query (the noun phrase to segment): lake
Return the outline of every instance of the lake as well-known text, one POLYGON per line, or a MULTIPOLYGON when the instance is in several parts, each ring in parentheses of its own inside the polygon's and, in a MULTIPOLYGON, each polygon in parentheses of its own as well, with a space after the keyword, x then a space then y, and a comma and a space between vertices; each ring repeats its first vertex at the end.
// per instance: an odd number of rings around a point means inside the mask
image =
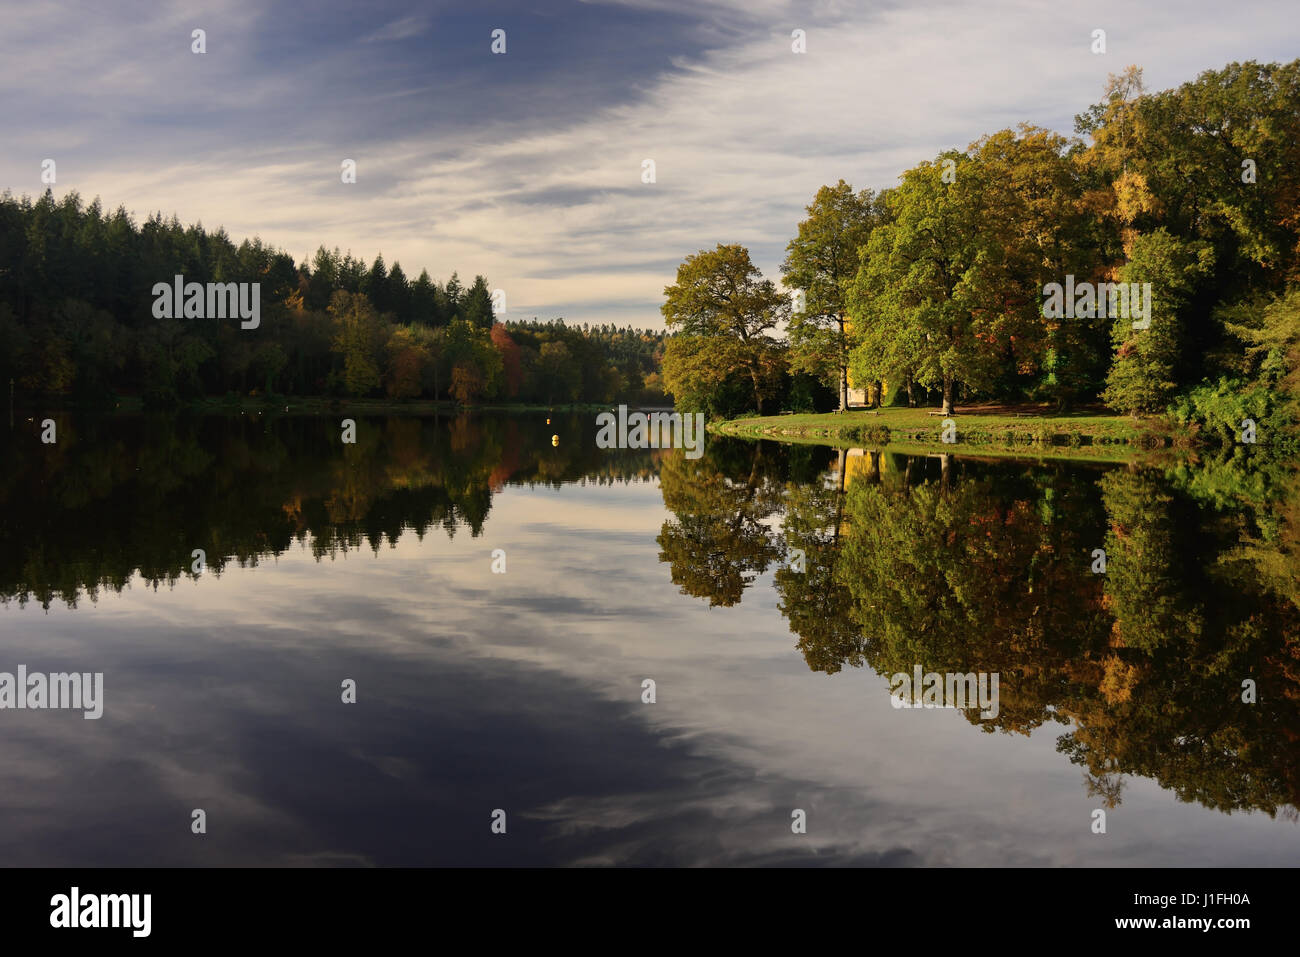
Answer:
POLYGON ((20 420, 0 440, 0 673, 102 673, 102 717, 49 707, 0 709, 1 854, 8 865, 1231 865, 1294 865, 1300 858, 1300 611, 1274 508, 1242 506, 1195 469, 1013 461, 709 439, 701 459, 676 450, 597 449, 595 413, 356 417, 356 444, 342 444, 339 416, 58 417, 57 443, 41 444, 39 423, 20 420), (904 702, 899 685, 938 674, 937 703, 951 704, 948 676, 997 677, 997 706, 924 707, 920 688, 904 702))

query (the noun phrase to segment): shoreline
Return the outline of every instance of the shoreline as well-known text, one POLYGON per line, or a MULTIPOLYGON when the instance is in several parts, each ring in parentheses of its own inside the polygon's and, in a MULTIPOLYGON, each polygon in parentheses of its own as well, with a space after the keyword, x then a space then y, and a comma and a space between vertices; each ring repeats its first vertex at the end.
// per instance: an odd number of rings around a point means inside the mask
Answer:
POLYGON ((485 412, 545 413, 550 412, 597 412, 617 408, 617 403, 559 403, 553 404, 488 402, 480 404, 463 405, 453 400, 420 399, 403 401, 379 398, 348 398, 328 396, 312 396, 302 397, 282 396, 267 400, 258 397, 222 398, 205 398, 166 408, 148 408, 139 396, 122 396, 111 402, 89 403, 51 401, 48 405, 25 402, 15 404, 13 413, 33 413, 148 414, 171 415, 253 412, 286 415, 340 413, 406 415, 415 416, 485 412))
POLYGON ((948 453, 983 457, 1123 463, 1148 460, 1193 446, 1188 436, 1160 417, 1140 420, 1092 411, 1052 415, 978 407, 969 413, 959 410, 950 417, 956 426, 955 442, 942 441, 944 418, 928 409, 891 407, 875 410, 742 417, 709 424, 710 433, 739 439, 779 441, 794 444, 815 444, 839 448, 875 447, 922 454, 948 453))

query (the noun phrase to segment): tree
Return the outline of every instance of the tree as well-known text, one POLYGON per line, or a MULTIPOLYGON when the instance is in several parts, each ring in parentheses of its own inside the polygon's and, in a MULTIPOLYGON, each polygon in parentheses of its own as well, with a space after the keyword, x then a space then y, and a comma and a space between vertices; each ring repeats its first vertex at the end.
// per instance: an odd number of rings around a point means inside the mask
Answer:
POLYGON ((518 397, 523 378, 519 346, 501 324, 492 325, 490 335, 493 345, 501 355, 503 368, 503 393, 508 398, 518 397))
POLYGON ((1044 129, 1022 124, 1017 131, 1003 130, 983 138, 971 147, 972 157, 982 171, 986 188, 985 231, 1001 251, 1002 278, 992 289, 991 310, 1001 314, 1006 351, 1002 359, 1001 389, 1022 389, 1030 395, 1054 400, 1059 408, 1097 393, 1110 355, 1108 324, 1104 317, 1050 318, 1044 315, 1042 291, 1050 283, 1064 283, 1068 274, 1084 282, 1097 272, 1105 251, 1082 203, 1083 185, 1079 164, 1070 155, 1082 145, 1044 129))
POLYGON ((1164 411, 1178 387, 1176 376, 1183 340, 1181 313, 1193 301, 1201 283, 1213 270, 1213 250, 1207 242, 1183 242, 1162 228, 1136 239, 1129 260, 1120 272, 1121 281, 1128 283, 1151 283, 1152 293, 1148 328, 1135 328, 1133 318, 1120 315, 1113 317, 1112 338, 1116 348, 1115 359, 1107 379, 1104 399, 1111 408, 1134 415, 1164 411))
POLYGON ((437 298, 435 286, 426 270, 422 270, 418 278, 410 285, 411 305, 411 317, 414 322, 429 326, 439 325, 437 298))
POLYGON ((486 279, 479 274, 466 295, 461 311, 462 318, 479 328, 490 329, 495 321, 491 296, 486 279))
POLYGON ((421 393, 427 367, 432 364, 432 356, 428 349, 420 340, 413 327, 408 326, 395 329, 387 344, 388 362, 388 374, 386 378, 386 390, 393 398, 413 398, 421 393))
POLYGON ((1137 147, 1140 135, 1140 124, 1136 107, 1145 92, 1142 69, 1135 65, 1128 65, 1121 74, 1108 74, 1103 96, 1104 101, 1075 116, 1076 132, 1090 134, 1094 142, 1090 161, 1097 163, 1115 176, 1125 170, 1137 147))
POLYGON ((318 249, 313 259, 310 273, 309 290, 306 299, 308 305, 314 309, 327 309, 334 290, 339 287, 341 258, 337 248, 331 252, 322 245, 318 249))
POLYGON ((553 403, 558 396, 561 400, 572 401, 577 398, 581 384, 580 371, 567 346, 561 341, 544 342, 539 350, 538 375, 545 399, 548 405, 553 403))
POLYGON ((797 236, 787 245, 788 254, 782 266, 785 285, 805 293, 804 311, 792 311, 788 327, 791 369, 810 373, 838 390, 840 411, 847 409, 848 385, 848 341, 845 328, 849 313, 845 294, 859 267, 858 249, 867 242, 876 219, 873 209, 873 194, 869 189, 856 193, 842 178, 835 186, 822 186, 807 209, 808 217, 799 223, 797 236))
POLYGON ((536 358, 542 341, 561 341, 569 351, 581 395, 602 400, 658 369, 658 354, 667 333, 547 323, 491 338, 491 301, 486 279, 480 276, 467 293, 454 273, 444 290, 423 270, 412 284, 399 263, 387 268, 381 255, 372 264, 321 246, 303 263, 253 237, 236 245, 223 230, 211 231, 154 213, 138 228, 123 207, 106 216, 98 200, 85 207, 74 190, 58 201, 50 190, 35 199, 0 192, 0 372, 13 381, 16 395, 70 394, 80 401, 105 401, 116 391, 142 393, 152 406, 174 405, 178 400, 258 387, 292 394, 367 393, 389 384, 394 395, 410 395, 416 388, 443 397, 457 363, 479 370, 482 380, 469 393, 494 396, 501 386, 505 361, 511 361, 506 390, 516 396, 524 389, 526 357, 536 358), (251 336, 232 315, 219 322, 153 319, 152 284, 181 272, 191 283, 259 283, 261 328, 251 336), (455 309, 463 309, 470 319, 438 338, 424 332, 451 324, 455 309), (510 346, 517 332, 528 348, 510 346), (394 321, 407 332, 394 337, 394 321), (346 296, 331 310, 336 292, 346 296))
POLYGON ((464 288, 458 277, 458 273, 454 271, 452 275, 443 288, 443 292, 446 306, 448 321, 457 316, 463 317, 462 309, 465 292, 464 288))
POLYGON ((362 283, 360 291, 366 296, 377 312, 382 314, 391 311, 391 305, 388 284, 388 272, 382 254, 378 254, 362 283))
POLYGON ((411 287, 400 264, 395 262, 387 278, 386 287, 388 309, 393 314, 392 318, 398 323, 403 324, 409 323, 412 319, 412 304, 411 287))
POLYGON ((502 356, 494 346, 487 332, 462 319, 452 320, 446 330, 442 359, 451 374, 451 390, 458 401, 465 402, 481 396, 495 396, 499 387, 503 366, 502 356))
POLYGON ((985 179, 980 167, 962 152, 947 152, 906 172, 888 200, 892 221, 875 228, 866 247, 850 299, 856 343, 851 361, 855 373, 862 371, 873 377, 896 368, 922 385, 942 388, 944 414, 952 414, 955 386, 962 384, 973 389, 987 389, 992 383, 1004 342, 1003 315, 994 305, 1005 280, 1005 254, 984 219, 990 212, 985 179), (953 181, 947 183, 944 170, 953 171, 953 181))
POLYGON ((452 371, 451 393, 461 404, 468 404, 483 393, 486 388, 486 381, 482 370, 469 361, 462 361, 455 364, 452 371))
POLYGON ((345 387, 350 394, 358 396, 374 391, 380 384, 381 350, 386 338, 383 322, 365 295, 360 293, 353 294, 340 290, 335 292, 329 308, 335 327, 332 350, 344 359, 343 379, 345 387))
POLYGON ((725 416, 743 410, 750 395, 748 384, 740 381, 731 363, 721 361, 720 357, 732 347, 732 340, 722 337, 675 335, 667 341, 662 362, 662 378, 665 391, 673 396, 675 407, 684 412, 704 412, 708 417, 725 416))
POLYGON ((265 387, 265 392, 269 394, 274 392, 274 384, 287 364, 288 359, 282 347, 277 342, 264 342, 254 351, 250 363, 250 370, 265 387))
POLYGON ((1216 305, 1245 301, 1259 294, 1277 293, 1300 278, 1300 118, 1300 60, 1284 64, 1260 64, 1250 61, 1207 72, 1180 87, 1151 94, 1141 90, 1141 71, 1133 67, 1109 84, 1106 101, 1077 118, 1078 129, 1091 134, 1094 142, 1086 157, 1090 168, 1100 175, 1098 210, 1116 220, 1125 245, 1162 227, 1181 241, 1210 243, 1213 253, 1213 286, 1179 311, 1181 358, 1174 375, 1181 385, 1216 375, 1214 364, 1222 330, 1214 315, 1216 305))
POLYGON ((728 344, 716 355, 701 357, 722 372, 743 371, 750 381, 754 405, 761 415, 764 398, 773 394, 773 372, 785 362, 777 342, 766 334, 789 315, 789 302, 772 281, 763 279, 744 246, 718 244, 717 248, 688 256, 678 268, 675 284, 665 287, 665 304, 660 308, 670 329, 676 327, 696 344, 709 341, 728 344))

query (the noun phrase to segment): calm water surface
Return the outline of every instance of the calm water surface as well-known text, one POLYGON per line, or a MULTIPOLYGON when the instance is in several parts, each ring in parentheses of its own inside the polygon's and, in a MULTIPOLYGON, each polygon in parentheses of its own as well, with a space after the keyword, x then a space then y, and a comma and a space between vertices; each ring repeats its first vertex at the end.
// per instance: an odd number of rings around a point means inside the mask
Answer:
POLYGON ((61 418, 58 445, 42 446, 37 425, 21 422, 0 441, 0 671, 103 671, 105 715, 95 722, 74 711, 0 710, 0 859, 11 865, 411 865, 440 864, 1291 865, 1300 861, 1300 614, 1262 540, 1272 518, 1218 503, 1190 477, 1162 470, 916 457, 708 439, 706 456, 692 462, 678 450, 599 451, 593 415, 358 418, 358 444, 342 446, 336 417, 61 418), (999 673, 1000 713, 892 707, 890 675, 923 670, 999 673), (207 812, 207 834, 190 833, 194 808, 207 812), (792 810, 806 811, 807 834, 791 833, 792 810), (1241 703, 1242 680, 1257 682, 1258 702, 1241 703), (507 834, 491 833, 493 810, 506 811, 507 834), (343 680, 356 681, 357 703, 341 702, 343 680), (1095 548, 1107 551, 1106 574, 1092 573, 1095 548), (1091 832, 1096 808, 1107 811, 1107 833, 1091 832), (194 548, 206 551, 207 569, 191 573, 194 548), (493 550, 505 550, 506 573, 493 574, 493 550), (644 679, 655 681, 655 703, 642 703, 644 679))

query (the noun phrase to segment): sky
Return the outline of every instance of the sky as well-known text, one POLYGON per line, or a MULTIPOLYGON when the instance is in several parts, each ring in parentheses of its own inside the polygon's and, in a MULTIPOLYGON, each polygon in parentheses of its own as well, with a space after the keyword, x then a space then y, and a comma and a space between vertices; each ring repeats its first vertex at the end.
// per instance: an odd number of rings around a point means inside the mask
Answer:
POLYGON ((892 187, 902 169, 1023 121, 1072 135, 1074 117, 1100 98, 1107 75, 1136 62, 1151 90, 1167 89, 1236 60, 1285 61, 1300 55, 1300 23, 1293 0, 1066 4, 1026 0, 790 3, 773 0, 601 0, 537 3, 258 2, 0 2, 0 191, 39 194, 43 159, 56 160, 56 197, 73 190, 144 219, 152 210, 227 231, 235 241, 255 235, 305 261, 322 243, 436 278, 484 276, 505 294, 505 319, 537 318, 662 328, 662 295, 683 257, 718 243, 743 243, 765 275, 777 280, 784 250, 818 187, 842 178, 858 189, 892 187), (1096 29, 1106 30, 1106 53, 1091 52, 1096 29), (505 30, 505 53, 492 53, 493 30, 505 30), (356 183, 342 183, 342 163, 356 162, 356 183), (806 53, 792 52, 793 30, 805 31, 806 53), (205 31, 206 53, 191 52, 196 28, 205 31), (654 161, 655 182, 642 182, 646 159, 654 161))

